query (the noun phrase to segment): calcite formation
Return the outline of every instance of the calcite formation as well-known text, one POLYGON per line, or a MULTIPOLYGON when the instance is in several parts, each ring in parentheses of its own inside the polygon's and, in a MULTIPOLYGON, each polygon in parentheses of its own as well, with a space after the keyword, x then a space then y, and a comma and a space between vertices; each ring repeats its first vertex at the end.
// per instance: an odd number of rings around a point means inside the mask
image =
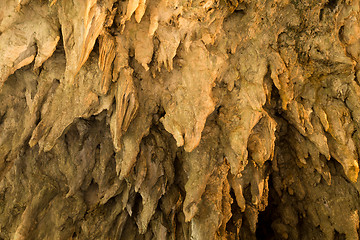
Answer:
POLYGON ((0 0, 0 239, 313 239, 359 239, 360 182, 359 178, 360 126, 360 2, 356 0, 139 0, 0 0))

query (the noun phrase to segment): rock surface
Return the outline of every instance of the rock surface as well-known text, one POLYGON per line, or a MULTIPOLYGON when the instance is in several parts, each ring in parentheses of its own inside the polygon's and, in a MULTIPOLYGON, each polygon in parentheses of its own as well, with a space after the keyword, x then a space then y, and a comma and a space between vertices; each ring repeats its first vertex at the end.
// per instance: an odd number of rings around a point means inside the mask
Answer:
POLYGON ((180 0, 1 0, 0 8, 0 239, 276 239, 359 239, 360 186, 358 162, 360 147, 360 6, 359 0, 283 0, 194 0, 190 1, 180 0))

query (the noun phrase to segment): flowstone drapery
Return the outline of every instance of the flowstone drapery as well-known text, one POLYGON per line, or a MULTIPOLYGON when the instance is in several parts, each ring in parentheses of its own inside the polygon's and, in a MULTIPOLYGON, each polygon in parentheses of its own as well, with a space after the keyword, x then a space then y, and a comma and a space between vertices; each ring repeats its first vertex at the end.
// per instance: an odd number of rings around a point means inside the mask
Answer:
POLYGON ((0 239, 343 239, 358 239, 360 199, 359 167, 358 162, 360 146, 360 93, 359 74, 360 46, 359 1, 335 0, 307 1, 287 0, 147 0, 1 0, 0 8, 0 239))

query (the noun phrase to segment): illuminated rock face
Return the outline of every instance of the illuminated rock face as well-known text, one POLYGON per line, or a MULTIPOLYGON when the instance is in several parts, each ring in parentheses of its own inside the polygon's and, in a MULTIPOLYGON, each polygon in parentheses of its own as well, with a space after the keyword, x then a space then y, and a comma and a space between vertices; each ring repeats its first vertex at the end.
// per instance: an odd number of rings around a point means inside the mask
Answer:
POLYGON ((360 200, 360 186, 358 161, 360 150, 360 8, 358 0, 285 1, 273 0, 150 0, 0 0, 0 239, 252 239, 358 239, 360 200))

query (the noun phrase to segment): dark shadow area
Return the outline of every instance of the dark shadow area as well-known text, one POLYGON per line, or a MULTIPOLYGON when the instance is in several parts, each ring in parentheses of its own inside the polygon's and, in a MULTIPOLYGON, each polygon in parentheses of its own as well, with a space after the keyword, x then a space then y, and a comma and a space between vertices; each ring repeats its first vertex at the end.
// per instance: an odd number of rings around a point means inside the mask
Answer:
POLYGON ((258 217, 258 221, 256 231, 256 238, 260 240, 276 240, 274 232, 272 228, 272 223, 275 218, 276 220, 276 208, 277 210, 276 200, 274 194, 276 194, 274 189, 273 186, 272 180, 272 176, 270 173, 269 182, 269 194, 268 205, 265 210, 266 211, 260 211, 258 217))

